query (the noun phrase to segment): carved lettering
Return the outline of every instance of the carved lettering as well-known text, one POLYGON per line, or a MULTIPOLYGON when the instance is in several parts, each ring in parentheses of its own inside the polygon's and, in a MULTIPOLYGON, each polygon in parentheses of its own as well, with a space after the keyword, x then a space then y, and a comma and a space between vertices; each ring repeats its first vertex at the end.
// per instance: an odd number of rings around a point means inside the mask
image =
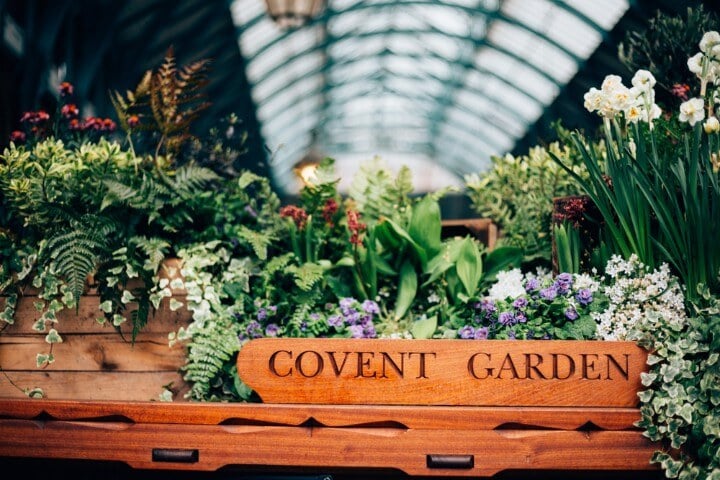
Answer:
POLYGON ((295 362, 295 368, 297 372, 304 377, 309 378, 314 377, 318 375, 323 371, 324 367, 324 362, 322 357, 317 351, 308 350, 299 354, 295 362), (310 362, 312 366, 312 361, 308 362, 303 362, 303 361, 307 354, 315 358, 315 370, 306 371, 307 365, 310 362))
POLYGON ((374 352, 357 352, 357 369, 356 378, 375 378, 377 375, 377 371, 367 372, 365 370, 371 367, 370 363, 374 356, 374 352), (369 358, 365 358, 365 354, 369 356, 369 358))
POLYGON ((629 359, 630 355, 626 353, 623 356, 625 361, 624 364, 624 369, 612 355, 608 354, 604 355, 607 357, 607 379, 612 380, 611 369, 611 363, 618 370, 625 380, 629 380, 629 359))
POLYGON ((279 377, 286 377, 292 375, 292 368, 289 368, 286 373, 279 373, 276 367, 276 362, 278 355, 283 354, 287 354, 292 360, 292 352, 285 350, 280 350, 275 352, 270 356, 269 361, 269 368, 271 372, 275 375, 279 377))
POLYGON ((337 360, 335 357, 335 352, 330 351, 326 352, 332 368, 334 373, 336 377, 339 377, 343 370, 348 358, 351 352, 344 351, 344 356, 341 364, 338 366, 337 360))
POLYGON ((419 357, 418 376, 416 377, 417 379, 424 378, 428 378, 426 372, 426 355, 431 355, 436 358, 436 352, 409 352, 408 355, 409 358, 414 355, 418 355, 419 357))
POLYGON ((562 380, 567 379, 573 376, 575 372, 575 363, 572 357, 566 354, 562 353, 551 353, 552 360, 552 364, 553 368, 552 378, 562 380), (565 359, 566 361, 565 365, 567 374, 561 377, 561 359, 565 359))
POLYGON ((386 367, 388 364, 397 374, 400 378, 404 378, 404 368, 405 352, 399 352, 400 358, 400 365, 397 364, 392 358, 389 353, 385 352, 380 352, 382 356, 382 372, 379 378, 388 378, 386 367))
POLYGON ((539 368, 539 367, 544 361, 542 356, 536 353, 525 353, 525 376, 528 380, 533 378, 532 373, 535 372, 539 379, 548 379, 539 368))
POLYGON ((586 354, 581 354, 582 364, 582 378, 590 380, 600 380, 601 378, 599 372, 595 377, 590 377, 591 373, 595 373, 595 361, 589 361, 587 357, 595 357, 596 361, 599 355, 595 354, 586 354))
POLYGON ((511 374, 510 378, 514 379, 518 378, 518 373, 514 363, 510 354, 508 353, 505 357, 499 369, 497 377, 498 379, 502 379, 503 372, 509 370, 511 374))
POLYGON ((491 354, 480 352, 472 355, 468 361, 467 367, 470 375, 477 379, 485 379, 491 377, 493 374, 494 370, 493 368, 485 367, 485 371, 483 375, 479 376, 476 372, 475 367, 476 362, 476 358, 481 355, 485 356, 488 361, 492 360, 491 354))

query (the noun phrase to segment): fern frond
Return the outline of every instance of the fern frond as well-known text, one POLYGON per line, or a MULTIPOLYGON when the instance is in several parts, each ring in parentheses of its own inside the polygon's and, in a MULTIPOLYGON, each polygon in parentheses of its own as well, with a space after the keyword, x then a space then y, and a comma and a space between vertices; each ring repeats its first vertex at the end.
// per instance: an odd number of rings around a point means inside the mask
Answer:
POLYGON ((101 255, 107 248, 106 240, 94 230, 86 225, 77 223, 70 231, 62 231, 52 236, 45 245, 41 255, 49 259, 54 265, 59 277, 63 278, 69 286, 76 303, 76 305, 85 288, 88 275, 93 272, 101 255))
POLYGON ((245 226, 241 226, 238 234, 239 238, 244 240, 251 245, 255 253, 260 260, 267 260, 267 250, 273 239, 273 237, 265 233, 254 231, 245 226))
POLYGON ((215 379, 221 374, 225 365, 229 363, 240 348, 237 324, 228 325, 223 322, 210 322, 202 331, 195 330, 188 345, 187 361, 183 368, 185 380, 191 383, 191 390, 189 394, 194 400, 206 400, 210 397, 215 379))
POLYGON ((311 290, 313 286, 319 282, 323 277, 324 270, 322 266, 314 263, 305 263, 300 266, 289 269, 295 276, 295 282, 298 287, 305 291, 311 290))

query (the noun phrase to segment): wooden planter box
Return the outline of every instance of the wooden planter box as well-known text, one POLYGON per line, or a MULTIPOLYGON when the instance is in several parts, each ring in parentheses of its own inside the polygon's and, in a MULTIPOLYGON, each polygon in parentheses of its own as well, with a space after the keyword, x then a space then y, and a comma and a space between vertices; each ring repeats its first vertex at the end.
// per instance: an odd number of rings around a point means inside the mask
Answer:
MULTIPOLYGON (((3 373, 0 377, 0 398, 27 398, 22 389, 40 388, 48 399, 143 401, 157 400, 165 387, 173 392, 174 398, 181 397, 187 390, 179 368, 185 363, 185 350, 181 345, 169 347, 168 334, 190 323, 191 315, 184 307, 174 312, 169 309, 167 299, 161 303, 161 307, 132 342, 131 325, 129 321, 122 325, 120 332, 108 323, 102 325, 95 320, 102 315, 99 306, 99 296, 85 295, 81 297, 78 312, 67 310, 59 312, 57 328, 64 341, 52 346, 55 362, 43 368, 37 368, 36 354, 50 352, 50 345, 44 341, 46 334, 31 329, 40 314, 34 307, 37 297, 29 295, 20 298, 17 306, 14 324, 5 326, 0 335, 0 363, 3 373)), ((184 301, 184 296, 176 295, 177 300, 184 301)))
MULTIPOLYGON (((245 344, 238 359, 239 375, 262 396, 266 403, 237 404, 131 401, 0 399, 0 457, 87 459, 122 462, 139 469, 214 471, 223 468, 335 472, 353 469, 389 470, 415 476, 479 477, 509 470, 658 470, 648 462, 655 448, 633 424, 640 418, 636 394, 646 355, 633 343, 609 342, 410 340, 262 339, 245 344)), ((77 389, 92 396, 92 384, 87 383, 77 389)))

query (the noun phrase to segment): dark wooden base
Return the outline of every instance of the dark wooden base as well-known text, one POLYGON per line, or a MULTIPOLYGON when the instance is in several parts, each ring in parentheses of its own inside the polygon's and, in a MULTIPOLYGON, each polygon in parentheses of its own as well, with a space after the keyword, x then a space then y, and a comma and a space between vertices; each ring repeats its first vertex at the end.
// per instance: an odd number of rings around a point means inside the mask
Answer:
POLYGON ((648 462, 657 446, 648 441, 632 424, 640 415, 636 409, 620 408, 430 407, 237 404, 23 400, 0 400, 0 456, 7 460, 24 458, 120 462, 140 471, 152 470, 217 472, 232 469, 248 470, 332 472, 374 470, 429 477, 455 477, 505 475, 523 471, 614 471, 644 471, 651 476, 658 468, 648 462))

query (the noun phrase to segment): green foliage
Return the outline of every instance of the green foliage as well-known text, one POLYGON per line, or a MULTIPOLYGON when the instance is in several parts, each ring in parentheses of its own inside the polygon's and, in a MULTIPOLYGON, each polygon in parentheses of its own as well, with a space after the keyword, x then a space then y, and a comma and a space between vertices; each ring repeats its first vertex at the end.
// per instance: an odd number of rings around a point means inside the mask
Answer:
POLYGON ((684 325, 670 324, 661 316, 652 317, 640 331, 636 332, 637 341, 651 352, 648 360, 649 371, 642 375, 642 384, 647 389, 640 392, 641 418, 637 423, 647 437, 658 442, 661 449, 653 455, 652 462, 660 464, 668 478, 717 478, 720 474, 720 363, 720 300, 701 285, 694 306, 694 317, 684 325))
MULTIPOLYGON (((576 180, 551 160, 551 154, 560 157, 581 177, 585 175, 580 158, 574 146, 557 141, 545 146, 537 146, 530 149, 527 155, 514 157, 508 154, 503 157, 492 157, 490 169, 482 173, 465 175, 465 192, 471 201, 472 207, 480 216, 492 219, 500 228, 501 235, 498 241, 498 246, 511 246, 524 249, 524 265, 538 265, 550 267, 552 260, 552 239, 551 220, 553 198, 577 194, 582 191, 576 180)), ((565 131, 558 126, 560 134, 565 131)))

